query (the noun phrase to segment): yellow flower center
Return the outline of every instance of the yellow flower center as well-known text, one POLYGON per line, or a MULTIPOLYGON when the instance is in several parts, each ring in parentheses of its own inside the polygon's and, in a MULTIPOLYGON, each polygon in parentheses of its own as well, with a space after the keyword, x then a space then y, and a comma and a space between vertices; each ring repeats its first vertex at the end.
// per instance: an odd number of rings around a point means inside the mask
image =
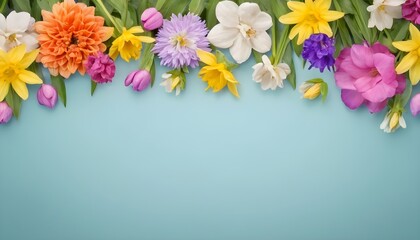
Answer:
POLYGON ((382 5, 378 7, 378 10, 381 11, 385 11, 385 5, 382 5))
POLYGON ((10 82, 17 78, 19 74, 19 70, 13 66, 11 65, 7 65, 9 66, 6 66, 4 71, 3 72, 3 76, 2 78, 9 82, 10 82))
POLYGON ((256 30, 255 30, 252 28, 251 28, 247 30, 246 33, 246 34, 248 38, 252 38, 256 36, 256 30))
POLYGON ((306 20, 308 24, 313 25, 317 25, 321 19, 319 12, 311 11, 313 12, 309 12, 305 19, 306 20))
POLYGON ((178 45, 182 47, 185 47, 187 44, 187 39, 186 41, 185 37, 181 36, 178 36, 176 39, 178 45))
POLYGON ((6 39, 10 42, 15 42, 17 37, 15 33, 13 34, 12 34, 6 39))

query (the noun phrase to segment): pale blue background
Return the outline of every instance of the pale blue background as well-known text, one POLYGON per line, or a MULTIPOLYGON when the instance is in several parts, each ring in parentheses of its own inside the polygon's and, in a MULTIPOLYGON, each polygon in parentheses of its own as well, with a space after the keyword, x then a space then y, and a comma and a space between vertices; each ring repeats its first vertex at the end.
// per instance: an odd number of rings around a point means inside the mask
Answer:
MULTIPOLYGON (((124 77, 138 65, 134 62, 128 65, 119 61, 117 77, 111 85, 99 86, 94 97, 90 97, 90 84, 87 78, 76 77, 68 81, 68 108, 64 108, 61 104, 53 111, 40 106, 36 102, 36 87, 32 87, 30 100, 24 103, 21 119, 0 127, 0 240, 31 239, 47 240, 72 239, 218 240, 277 239, 329 240, 344 239, 395 239, 420 240, 420 161, 419 152, 420 120, 406 114, 408 129, 392 135, 383 134, 379 127, 385 113, 372 116, 365 108, 358 111, 349 111, 342 103, 330 72, 322 75, 315 71, 298 72, 299 82, 321 76, 330 83, 330 94, 326 103, 302 100, 298 91, 294 91, 288 86, 281 90, 264 92, 251 78, 253 60, 234 70, 239 82, 240 101, 225 91, 216 94, 204 92, 205 84, 198 79, 196 70, 189 75, 187 89, 178 97, 165 93, 158 80, 154 88, 139 94, 123 86, 124 77)), ((164 68, 158 68, 158 76, 164 72, 164 68)))

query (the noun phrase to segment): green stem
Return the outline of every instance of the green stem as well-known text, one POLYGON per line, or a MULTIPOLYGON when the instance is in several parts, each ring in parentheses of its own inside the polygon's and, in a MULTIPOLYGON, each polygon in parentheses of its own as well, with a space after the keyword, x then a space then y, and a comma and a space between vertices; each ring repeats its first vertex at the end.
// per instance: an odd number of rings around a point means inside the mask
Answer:
POLYGON ((96 4, 95 5, 100 7, 102 11, 106 16, 106 17, 113 25, 117 30, 119 36, 122 32, 122 30, 123 26, 119 25, 114 19, 110 13, 109 13, 104 4, 102 1, 103 0, 94 0, 92 1, 96 4))
POLYGON ((271 34, 272 32, 272 36, 271 36, 274 40, 272 44, 272 52, 273 54, 276 53, 277 50, 276 33, 277 24, 275 23, 278 21, 274 21, 274 25, 273 23, 271 34))
POLYGON ((288 45, 290 41, 288 36, 289 34, 289 30, 290 26, 288 25, 286 25, 282 35, 279 42, 279 47, 278 47, 274 57, 274 61, 273 65, 278 65, 283 57, 288 45))

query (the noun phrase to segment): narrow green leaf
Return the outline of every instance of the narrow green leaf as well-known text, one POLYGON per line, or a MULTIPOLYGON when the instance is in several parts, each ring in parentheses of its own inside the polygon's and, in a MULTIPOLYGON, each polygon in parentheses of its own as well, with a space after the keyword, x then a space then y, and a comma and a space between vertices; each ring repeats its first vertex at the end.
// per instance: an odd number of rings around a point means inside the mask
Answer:
POLYGON ((31 9, 30 0, 12 0, 13 6, 13 10, 17 11, 18 12, 24 11, 30 13, 31 11, 31 9))
POLYGON ((214 27, 218 22, 217 18, 216 17, 215 12, 216 6, 219 1, 220 0, 210 0, 206 9, 206 21, 208 29, 210 29, 214 27))
POLYGON ((59 76, 51 76, 51 83, 53 87, 57 90, 60 100, 62 101, 64 106, 66 107, 67 102, 66 91, 65 81, 63 77, 59 76))
POLYGON ((322 97, 322 101, 325 102, 327 98, 328 94, 328 84, 325 82, 324 81, 321 85, 321 89, 320 90, 322 97))
POLYGON ((156 72, 156 70, 155 64, 153 61, 153 63, 150 70, 151 78, 151 86, 152 88, 155 82, 156 72))
POLYGON ((22 100, 14 90, 11 87, 5 99, 10 108, 12 108, 13 112, 13 115, 18 119, 20 115, 20 112, 22 100))
POLYGON ((404 107, 405 106, 409 103, 412 93, 413 86, 412 85, 411 81, 407 79, 406 80, 406 88, 404 92, 401 97, 402 106, 404 107))
POLYGON ((205 0, 191 0, 190 4, 189 5, 189 12, 194 13, 198 15, 201 15, 205 7, 205 0))
POLYGON ((286 51, 283 57, 283 61, 287 64, 288 64, 291 70, 291 73, 289 74, 287 79, 291 85, 293 89, 296 89, 296 77, 295 66, 293 60, 293 55, 292 44, 288 44, 286 51))
POLYGON ((91 96, 93 96, 95 91, 97 87, 97 83, 95 81, 91 80, 91 96))

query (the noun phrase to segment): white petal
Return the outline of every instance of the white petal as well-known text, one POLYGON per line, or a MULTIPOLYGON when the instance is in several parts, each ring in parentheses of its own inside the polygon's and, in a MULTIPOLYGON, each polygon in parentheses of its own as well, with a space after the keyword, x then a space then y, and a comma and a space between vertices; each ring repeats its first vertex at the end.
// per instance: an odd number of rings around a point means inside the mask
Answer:
POLYGON ((263 61, 264 65, 268 66, 266 65, 272 65, 270 60, 267 55, 263 55, 262 58, 262 63, 263 61))
POLYGON ((37 36, 34 34, 23 34, 23 36, 18 40, 22 43, 26 45, 26 51, 29 52, 38 48, 38 43, 37 36))
POLYGON ((385 0, 383 4, 385 5, 392 6, 399 6, 403 4, 403 2, 404 4, 406 0, 385 0))
POLYGON ((256 50, 257 52, 264 53, 270 51, 272 42, 271 43, 271 39, 267 32, 257 32, 256 36, 250 39, 251 40, 252 48, 256 50))
POLYGON ((384 130, 388 127, 390 119, 388 115, 389 114, 387 114, 384 119, 380 126, 380 129, 384 130))
POLYGON ((238 35, 233 44, 230 48, 230 52, 235 61, 240 64, 246 61, 250 57, 252 48, 251 45, 251 44, 248 39, 244 38, 240 35, 238 35))
POLYGON ((218 24, 212 28, 207 37, 210 42, 210 43, 219 48, 227 48, 231 47, 236 38, 240 33, 239 34, 239 29, 235 28, 227 28, 220 24, 218 24))
POLYGON ((5 18, 3 14, 0 14, 0 34, 4 35, 2 34, 6 33, 7 27, 6 19, 5 18))
MULTIPOLYGON (((254 26, 253 25, 255 22, 255 20, 261 11, 258 5, 259 4, 254 3, 244 2, 239 7, 238 11, 239 19, 241 23, 245 23, 250 26, 254 26)), ((271 17, 270 20, 271 22, 271 17)))
POLYGON ((251 26, 252 26, 253 29, 258 30, 265 31, 272 27, 273 23, 272 19, 270 15, 264 12, 260 12, 254 20, 254 21, 251 26))
POLYGON ((162 73, 162 78, 165 79, 169 79, 172 75, 173 74, 165 73, 163 75, 162 73))
POLYGON ((235 2, 231 1, 222 1, 217 4, 216 9, 216 16, 219 21, 223 26, 230 27, 235 27, 239 25, 238 6, 235 2))
POLYGON ((401 127, 405 129, 407 127, 406 122, 403 116, 401 115, 399 119, 399 123, 401 127))
POLYGON ((20 32, 22 33, 28 30, 28 26, 30 25, 31 21, 31 17, 29 13, 25 12, 21 12, 17 13, 13 10, 7 17, 6 21, 7 23, 7 32, 10 33, 20 32))
POLYGON ((6 38, 4 36, 0 36, 0 49, 7 52, 9 50, 8 47, 6 43, 6 38))
POLYGON ((395 19, 399 19, 402 18, 402 8, 399 6, 396 7, 392 6, 389 6, 385 7, 385 9, 389 16, 390 16, 395 19))
POLYGON ((181 87, 179 86, 177 86, 176 89, 176 96, 178 96, 179 95, 181 91, 181 87))

